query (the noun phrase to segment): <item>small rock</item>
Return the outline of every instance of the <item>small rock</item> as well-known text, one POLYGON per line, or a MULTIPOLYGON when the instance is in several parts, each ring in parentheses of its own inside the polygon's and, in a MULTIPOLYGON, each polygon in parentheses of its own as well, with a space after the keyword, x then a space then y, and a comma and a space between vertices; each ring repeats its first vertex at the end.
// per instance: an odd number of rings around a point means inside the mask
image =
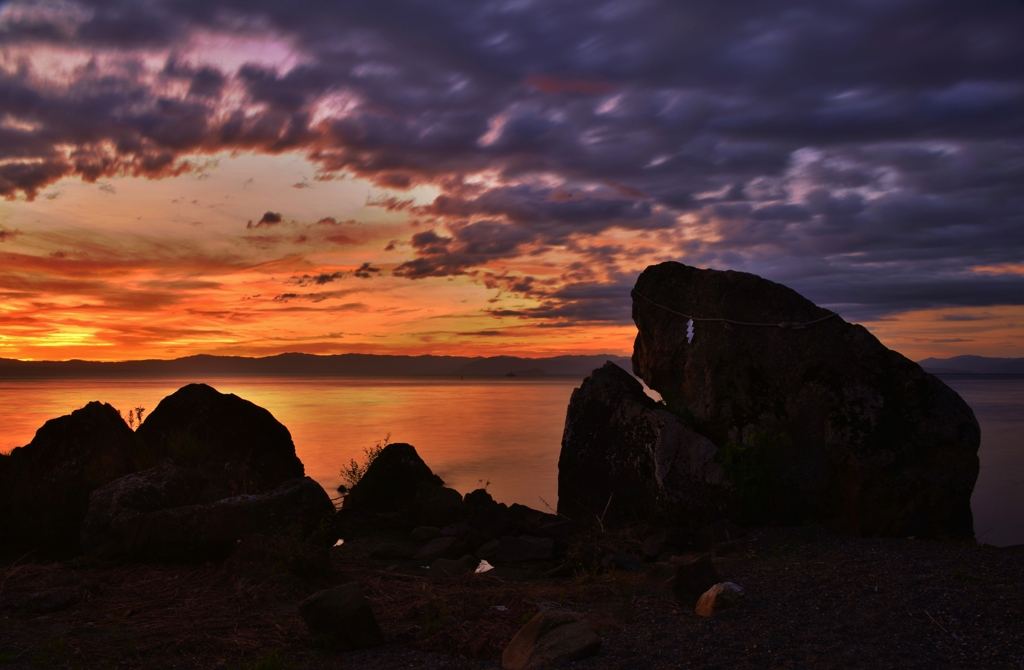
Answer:
POLYGON ((699 597, 695 610, 697 614, 704 617, 709 617, 714 613, 733 606, 746 595, 743 589, 735 583, 729 582, 722 582, 714 585, 699 597))
POLYGON ((411 517, 421 525, 428 526, 443 527, 458 521, 463 512, 462 501, 462 495, 456 490, 426 482, 419 484, 411 510, 411 517))
POLYGON ((555 542, 549 538, 543 538, 523 535, 518 537, 507 536, 500 538, 497 556, 498 561, 507 563, 537 560, 551 560, 555 542))
POLYGON ((417 541, 424 542, 435 538, 440 535, 440 529, 434 526, 421 526, 414 529, 411 534, 411 539, 417 541))
POLYGON ((517 632, 504 651, 502 657, 502 669, 507 670, 538 670, 542 668, 558 666, 594 655, 600 649, 601 639, 582 619, 579 614, 549 611, 539 613, 517 632))
POLYGON ((385 640, 367 600, 363 595, 359 584, 354 582, 315 593, 298 604, 298 610, 311 633, 330 647, 342 651, 366 648, 382 645, 385 640))
POLYGON ((673 594, 676 600, 688 607, 695 606, 701 595, 711 587, 722 581, 709 555, 705 554, 697 558, 678 565, 672 585, 673 594))
POLYGON ((451 550, 457 541, 457 538, 451 537, 438 537, 429 541, 415 554, 415 558, 420 559, 430 559, 442 557, 451 554, 451 550))
POLYGON ((496 558, 499 549, 500 541, 495 539, 496 540, 491 540, 480 546, 475 553, 480 559, 492 559, 496 558))

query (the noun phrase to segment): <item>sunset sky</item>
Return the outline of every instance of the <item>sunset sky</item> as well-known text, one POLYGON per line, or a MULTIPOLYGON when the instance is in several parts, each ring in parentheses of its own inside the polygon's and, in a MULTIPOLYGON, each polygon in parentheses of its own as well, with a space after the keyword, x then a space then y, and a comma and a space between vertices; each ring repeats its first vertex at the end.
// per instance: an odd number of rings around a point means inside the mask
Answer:
POLYGON ((1024 1, 858 0, 798 2, 571 2, 558 0, 341 2, 44 0, 0 3, 0 340, 0 357, 31 359, 171 358, 193 354, 364 353, 506 354, 629 353, 634 335, 628 293, 642 268, 666 260, 753 273, 787 284, 913 358, 957 355, 1024 356, 1024 1))

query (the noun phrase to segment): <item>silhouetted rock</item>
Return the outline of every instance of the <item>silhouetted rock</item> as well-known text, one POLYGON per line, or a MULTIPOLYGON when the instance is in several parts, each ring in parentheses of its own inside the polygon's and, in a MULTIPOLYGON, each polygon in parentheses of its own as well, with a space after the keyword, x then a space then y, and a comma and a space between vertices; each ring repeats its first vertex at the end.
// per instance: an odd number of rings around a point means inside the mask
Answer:
POLYGON ((90 493, 106 483, 151 464, 139 451, 136 437, 115 409, 108 404, 92 402, 68 415, 45 422, 28 445, 14 449, 11 454, 0 459, 0 553, 13 553, 36 549, 43 554, 69 555, 79 550, 79 526, 86 515, 90 493))
POLYGON ((421 483, 417 491, 410 510, 410 515, 418 525, 441 527, 446 526, 460 519, 463 513, 462 496, 459 492, 453 489, 435 485, 431 483, 421 483))
POLYGON ((81 545, 84 550, 100 558, 109 559, 127 554, 125 542, 125 527, 130 520, 139 514, 196 504, 210 482, 196 470, 179 467, 168 458, 152 468, 121 477, 93 491, 89 498, 88 514, 81 524, 81 545))
POLYGON ((862 326, 849 324, 784 286, 747 273, 704 270, 669 262, 647 268, 638 279, 633 295, 633 317, 638 329, 633 356, 633 371, 661 394, 671 411, 692 421, 693 427, 713 442, 735 488, 735 516, 739 521, 795 523, 811 518, 864 535, 941 535, 970 538, 973 534, 970 498, 978 472, 979 426, 970 408, 955 392, 907 358, 886 348, 862 326), (687 316, 786 326, 768 327, 696 321, 692 341, 687 340, 687 316), (798 330, 791 325, 825 319, 798 330))
POLYGON ((323 529, 329 528, 334 507, 325 491, 311 478, 295 478, 266 493, 237 496, 209 504, 178 507, 131 516, 123 525, 124 548, 131 556, 155 560, 185 560, 225 556, 233 550, 240 539, 251 534, 273 535, 281 533, 297 542, 307 542, 311 536, 323 535, 315 540, 329 546, 337 538, 323 529))
POLYGON ((309 630, 324 646, 339 651, 346 651, 377 646, 384 644, 384 637, 359 584, 350 583, 315 593, 298 604, 298 609, 309 630))
POLYGON ((701 595, 695 607, 696 614, 707 618, 714 613, 731 607, 744 598, 746 594, 742 588, 733 582, 723 582, 716 584, 701 595))
POLYGON ((233 394, 222 394, 206 384, 189 384, 163 399, 138 429, 137 435, 150 452, 159 456, 170 456, 178 465, 203 467, 203 473, 212 479, 223 478, 223 484, 229 493, 244 493, 270 490, 286 480, 304 476, 304 467, 296 455, 290 432, 269 411, 233 394))
POLYGON ((714 460, 716 448, 710 441, 693 431, 684 420, 660 406, 645 394, 640 383, 620 367, 610 362, 592 373, 572 395, 568 408, 558 468, 558 512, 572 519, 611 526, 663 518, 671 522, 700 527, 726 511, 731 489, 723 467, 714 460))
POLYGON ((419 456, 413 446, 405 443, 394 443, 386 446, 372 463, 357 484, 353 486, 344 501, 344 510, 363 512, 397 512, 405 509, 413 502, 422 483, 442 487, 444 482, 434 474, 419 456))
POLYGON ((517 632, 502 653, 502 669, 507 670, 537 670, 556 667, 597 654, 602 641, 580 615, 575 613, 546 611, 539 613, 517 632))
POLYGON ((677 566, 675 576, 672 581, 672 589, 675 599, 687 607, 694 607, 701 595, 714 585, 722 581, 709 555, 706 554, 691 560, 682 563, 677 566))

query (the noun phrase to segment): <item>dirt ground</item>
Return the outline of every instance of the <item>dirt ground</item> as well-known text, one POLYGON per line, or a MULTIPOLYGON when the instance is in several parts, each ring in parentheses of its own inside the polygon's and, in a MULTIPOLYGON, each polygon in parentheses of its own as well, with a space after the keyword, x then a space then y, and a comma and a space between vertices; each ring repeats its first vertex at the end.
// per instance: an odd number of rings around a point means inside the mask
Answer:
MULTIPOLYGON (((0 568, 0 604, 8 603, 0 625, 0 668, 210 668, 266 670, 293 668, 449 668, 453 670, 500 667, 500 652, 522 624, 543 608, 583 612, 602 637, 600 654, 573 664, 573 668, 762 668, 781 667, 934 668, 939 667, 1024 668, 1024 551, 911 539, 861 539, 831 535, 816 527, 791 529, 761 529, 719 551, 714 561, 724 579, 741 584, 748 597, 735 607, 706 619, 674 603, 670 591, 648 572, 582 572, 559 578, 540 578, 554 563, 500 566, 486 574, 436 579, 413 560, 375 560, 369 555, 382 541, 403 542, 402 536, 354 540, 332 550, 332 570, 326 577, 314 578, 246 573, 229 564, 151 565, 106 565, 83 559, 51 564, 20 562, 0 568), (361 583, 388 641, 382 648, 335 654, 318 646, 297 614, 296 603, 317 590, 352 580, 361 583), (50 594, 51 603, 25 604, 25 594, 50 594)), ((637 546, 629 535, 603 538, 619 552, 637 546)))

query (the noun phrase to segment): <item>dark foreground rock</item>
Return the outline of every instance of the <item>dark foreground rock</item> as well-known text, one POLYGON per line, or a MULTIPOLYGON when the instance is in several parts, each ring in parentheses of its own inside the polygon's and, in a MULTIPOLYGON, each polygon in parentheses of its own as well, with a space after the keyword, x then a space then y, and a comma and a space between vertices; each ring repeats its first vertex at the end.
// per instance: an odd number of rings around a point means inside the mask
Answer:
POLYGON ((978 472, 979 426, 969 406, 951 389, 908 359, 886 348, 863 327, 845 322, 786 287, 747 273, 704 270, 669 262, 647 268, 638 279, 633 295, 633 318, 638 328, 633 357, 634 372, 663 396, 669 410, 687 420, 718 447, 717 456, 736 488, 732 516, 742 523, 821 521, 836 529, 873 536, 944 536, 964 539, 973 536, 970 498, 978 472), (700 320, 717 318, 772 326, 752 326, 700 320), (687 320, 696 317, 692 341, 687 340, 687 320), (792 325, 821 320, 805 327, 792 325))
POLYGON ((138 429, 137 434, 147 450, 155 456, 153 462, 167 455, 181 466, 203 467, 204 474, 221 484, 228 494, 268 491, 286 480, 304 476, 304 468, 297 456, 289 431, 269 411, 233 394, 223 394, 206 384, 189 384, 163 399, 138 429))
POLYGON ((227 556, 244 537, 253 534, 271 535, 283 533, 302 541, 319 533, 324 544, 333 544, 335 537, 329 532, 319 532, 330 527, 335 508, 323 488, 310 478, 300 478, 288 481, 270 492, 232 497, 210 504, 185 506, 132 515, 120 525, 121 553, 140 559, 177 561, 227 556))
POLYGON ((44 554, 69 555, 76 553, 79 546, 79 526, 86 515, 90 493, 100 486, 151 463, 147 463, 137 447, 136 437, 112 405, 92 402, 68 415, 45 422, 28 445, 14 449, 10 455, 0 457, 0 553, 7 554, 35 549, 44 554))
POLYGON ((711 441, 695 432, 683 419, 662 407, 645 394, 639 382, 615 364, 610 362, 592 373, 572 395, 568 408, 558 467, 558 512, 573 519, 601 524, 606 527, 660 519, 701 527, 727 511, 731 488, 723 466, 715 461, 716 447, 711 441))
POLYGON ((502 669, 507 670, 537 670, 556 667, 594 655, 600 650, 601 640, 579 614, 568 612, 541 612, 528 622, 513 638, 504 651, 502 657, 502 669))
POLYGON ((349 583, 319 592, 303 600, 298 606, 299 612, 312 634, 325 646, 340 651, 347 651, 378 646, 384 644, 384 637, 359 584, 349 583))
POLYGON ((165 509, 192 505, 198 502, 209 481, 196 470, 179 467, 168 458, 152 468, 119 478, 92 492, 89 499, 88 513, 81 526, 81 545, 84 550, 99 558, 109 559, 118 557, 127 553, 125 538, 126 524, 136 516, 165 509))

